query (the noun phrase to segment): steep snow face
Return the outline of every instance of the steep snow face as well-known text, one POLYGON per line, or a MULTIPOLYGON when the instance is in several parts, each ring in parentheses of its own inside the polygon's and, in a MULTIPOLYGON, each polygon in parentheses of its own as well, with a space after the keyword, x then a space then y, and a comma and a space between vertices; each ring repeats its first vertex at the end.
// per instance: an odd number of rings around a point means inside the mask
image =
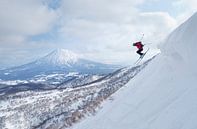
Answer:
POLYGON ((187 67, 187 69, 189 72, 195 72, 197 73, 196 65, 197 61, 197 58, 195 58, 197 47, 197 14, 196 12, 193 16, 179 27, 172 33, 171 33, 161 47, 162 55, 167 57, 168 58, 174 62, 170 64, 176 66, 180 67, 182 68, 178 70, 180 70, 183 72, 187 67), (181 69, 183 68, 183 65, 185 68, 182 70, 181 69), (188 69, 190 69, 189 71, 188 69))
POLYGON ((63 49, 59 49, 57 50, 56 50, 44 57, 39 60, 39 61, 43 61, 49 64, 61 65, 65 65, 70 66, 71 64, 75 64, 78 61, 79 57, 79 56, 71 51, 63 49))
POLYGON ((80 123, 71 129, 196 129, 197 127, 197 100, 196 102, 197 94, 197 68, 196 70, 197 62, 197 58, 194 57, 197 50, 197 14, 194 14, 191 18, 179 27, 173 32, 169 36, 161 47, 161 54, 154 60, 141 72, 124 87, 127 87, 119 91, 114 95, 113 94, 114 100, 113 102, 106 102, 103 107, 103 108, 95 117, 89 118, 81 123, 80 123))

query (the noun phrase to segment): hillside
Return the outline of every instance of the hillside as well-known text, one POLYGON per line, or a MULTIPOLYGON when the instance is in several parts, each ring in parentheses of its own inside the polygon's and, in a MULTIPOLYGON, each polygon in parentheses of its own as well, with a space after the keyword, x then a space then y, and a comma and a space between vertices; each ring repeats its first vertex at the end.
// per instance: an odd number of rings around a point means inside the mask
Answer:
MULTIPOLYGON (((16 93, 12 93, 0 94, 1 103, 0 108, 0 129, 8 128, 9 129, 46 129, 50 128, 55 129, 60 129, 72 126, 75 123, 79 122, 83 118, 89 115, 95 115, 101 104, 105 99, 109 98, 109 96, 118 90, 128 82, 132 78, 137 74, 146 66, 147 66, 148 62, 147 62, 142 65, 135 67, 128 67, 120 69, 113 73, 109 74, 104 77, 92 82, 85 85, 72 88, 55 88, 48 90, 41 89, 24 91, 24 90, 16 93)), ((36 87, 33 84, 32 87, 36 87)), ((0 88, 0 93, 2 90, 0 88)), ((4 91, 8 92, 9 90, 4 91)))
POLYGON ((84 121, 83 121, 71 129, 196 129, 197 127, 197 100, 196 102, 197 94, 197 68, 196 70, 197 62, 197 58, 194 57, 197 50, 197 13, 171 33, 161 46, 161 54, 154 60, 141 72, 133 79, 127 84, 125 88, 119 91, 113 95, 114 101, 112 102, 107 101, 103 106, 103 109, 94 117, 90 117, 84 121))

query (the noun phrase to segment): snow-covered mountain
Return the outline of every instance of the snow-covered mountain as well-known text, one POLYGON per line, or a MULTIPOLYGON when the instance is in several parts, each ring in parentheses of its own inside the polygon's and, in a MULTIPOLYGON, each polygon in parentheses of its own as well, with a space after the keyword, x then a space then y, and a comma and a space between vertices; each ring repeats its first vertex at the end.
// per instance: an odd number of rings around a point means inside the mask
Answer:
POLYGON ((76 54, 70 51, 62 49, 59 49, 52 52, 44 57, 37 60, 33 62, 20 66, 4 70, 0 70, 0 79, 5 80, 10 80, 25 79, 29 79, 35 76, 37 76, 43 74, 61 73, 65 73, 76 72, 80 74, 107 74, 112 72, 118 69, 119 68, 118 66, 105 64, 99 63, 81 58, 76 54))
POLYGON ((58 66, 63 66, 72 67, 72 65, 77 63, 79 59, 79 55, 76 54, 71 51, 63 49, 57 49, 46 56, 38 60, 37 63, 40 63, 38 62, 42 63, 44 62, 48 64, 52 64, 57 66, 60 65, 58 66))
POLYGON ((197 100, 196 102, 197 95, 197 58, 195 58, 196 53, 197 49, 197 12, 191 18, 181 25, 174 31, 170 34, 161 46, 161 54, 154 59, 149 65, 126 85, 124 89, 117 92, 113 95, 114 101, 112 102, 108 101, 103 105, 103 109, 94 117, 90 117, 72 128, 73 129, 197 129, 197 100))
MULTIPOLYGON (((122 68, 116 71, 94 81, 86 84, 83 87, 67 88, 60 89, 56 88, 48 90, 39 90, 21 91, 17 93, 7 94, 2 92, 2 88, 0 88, 0 101, 1 99, 0 108, 0 129, 50 129, 64 129, 71 126, 87 116, 95 114, 97 110, 101 108, 100 106, 102 102, 108 98, 111 100, 114 98, 109 98, 109 96, 125 85, 128 81, 141 71, 147 65, 149 61, 140 66, 122 68)), ((12 88, 16 86, 13 86, 4 91, 7 92, 12 88)), ((20 86, 24 88, 24 85, 20 86)))

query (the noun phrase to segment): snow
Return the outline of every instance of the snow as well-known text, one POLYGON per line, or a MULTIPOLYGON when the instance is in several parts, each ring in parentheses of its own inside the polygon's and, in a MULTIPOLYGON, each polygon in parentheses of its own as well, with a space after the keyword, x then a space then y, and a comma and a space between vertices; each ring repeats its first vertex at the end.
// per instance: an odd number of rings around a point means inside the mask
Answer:
MULTIPOLYGON (((123 68, 117 71, 102 78, 96 75, 94 76, 90 76, 90 78, 95 79, 99 78, 99 80, 93 82, 82 87, 63 89, 57 90, 59 89, 42 90, 22 91, 15 93, 0 96, 1 99, 0 104, 0 117, 1 121, 0 128, 19 129, 28 129, 32 128, 41 129, 52 128, 57 129, 69 127, 81 119, 85 117, 85 115, 94 115, 96 111, 100 109, 100 104, 103 100, 122 87, 142 69, 146 67, 149 61, 142 65, 134 68, 130 67, 123 68)), ((74 73, 70 73, 70 75, 75 75, 74 73)), ((54 77, 52 74, 48 76, 54 77)))
POLYGON ((0 84, 5 85, 10 85, 11 87, 11 85, 24 84, 29 82, 26 80, 14 80, 6 81, 0 80, 0 84))
POLYGON ((63 49, 58 49, 54 51, 45 57, 43 58, 46 62, 54 64, 65 65, 70 66, 70 64, 73 64, 77 62, 79 57, 79 56, 71 51, 63 49))
POLYGON ((79 123, 70 129, 197 129, 197 100, 196 102, 197 95, 197 68, 196 70, 197 62, 197 58, 193 57, 196 55, 197 47, 197 12, 187 21, 170 34, 161 46, 161 54, 154 59, 146 68, 136 76, 123 88, 117 92, 113 95, 114 101, 107 101, 102 105, 103 109, 100 110, 96 116, 90 117, 79 123))
POLYGON ((43 57, 35 61, 19 66, 3 70, 0 70, 0 78, 3 80, 24 80, 29 79, 41 74, 46 75, 57 73, 64 73, 66 74, 70 72, 72 74, 78 73, 83 74, 108 74, 120 68, 120 66, 116 65, 105 64, 88 60, 84 58, 81 58, 81 55, 78 55, 71 51, 63 49, 58 49, 43 57))
POLYGON ((11 73, 4 73, 4 75, 9 75, 11 73))

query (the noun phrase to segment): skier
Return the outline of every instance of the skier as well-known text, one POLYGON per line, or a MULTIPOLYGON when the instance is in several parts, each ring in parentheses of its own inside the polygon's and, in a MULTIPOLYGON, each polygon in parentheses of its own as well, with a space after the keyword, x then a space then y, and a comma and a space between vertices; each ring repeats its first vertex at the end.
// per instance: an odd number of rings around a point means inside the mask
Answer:
POLYGON ((133 43, 133 46, 135 46, 139 49, 135 52, 137 53, 141 56, 139 57, 142 58, 144 54, 143 52, 142 54, 143 49, 143 45, 144 46, 140 40, 139 42, 133 43))

